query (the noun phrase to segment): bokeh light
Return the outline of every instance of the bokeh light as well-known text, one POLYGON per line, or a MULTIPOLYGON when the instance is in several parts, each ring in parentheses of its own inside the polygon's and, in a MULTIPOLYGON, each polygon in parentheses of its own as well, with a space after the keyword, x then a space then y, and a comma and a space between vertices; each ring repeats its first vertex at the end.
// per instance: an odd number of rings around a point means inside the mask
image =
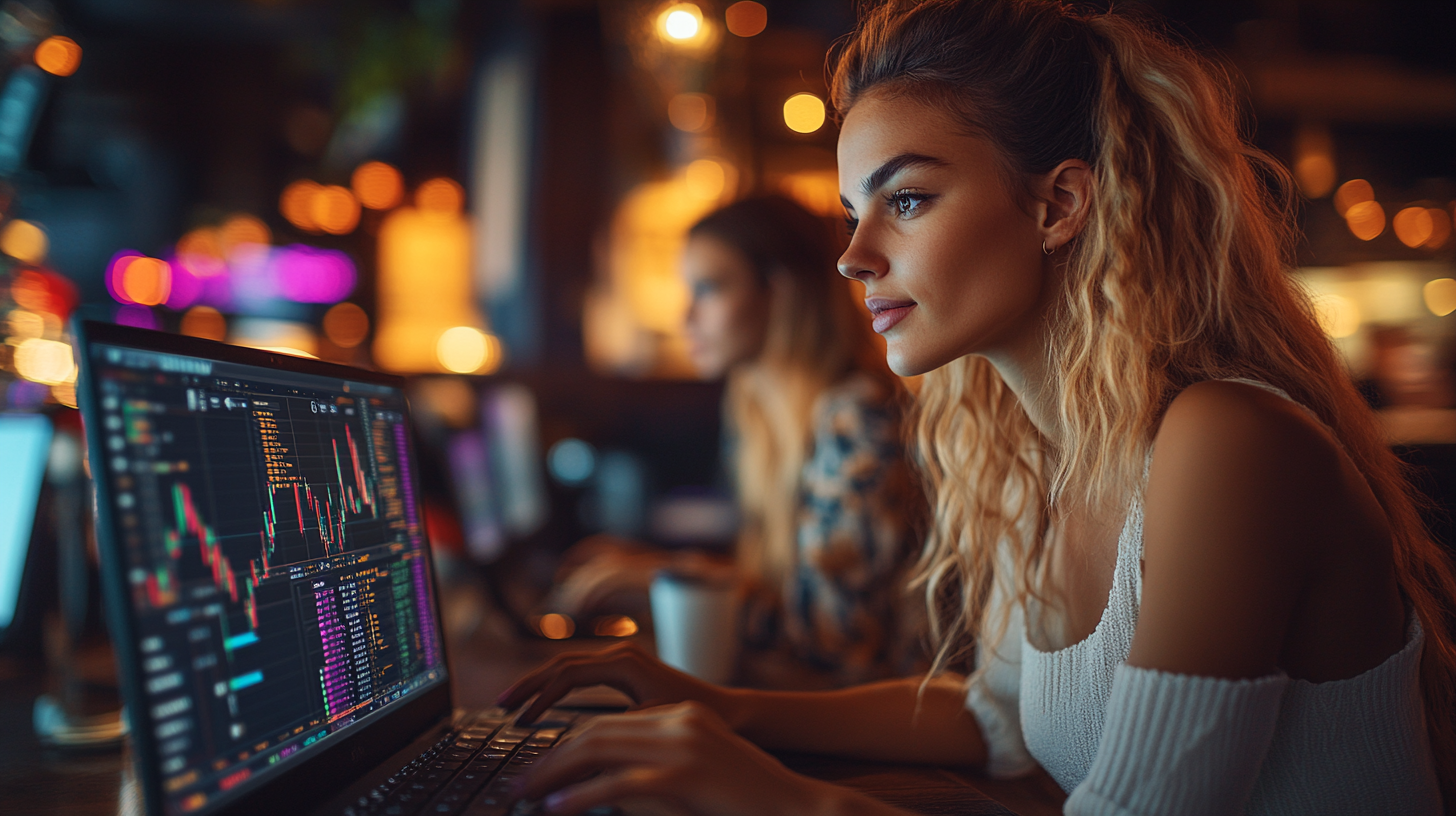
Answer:
POLYGON ((210 227, 199 227, 188 232, 176 243, 175 254, 186 263, 190 265, 202 261, 211 261, 219 267, 225 256, 218 230, 210 227))
POLYGON ((34 311, 53 315, 62 320, 69 316, 79 302, 79 293, 70 281, 57 273, 45 270, 25 269, 15 274, 10 286, 10 297, 21 307, 34 311))
POLYGON ((49 392, 56 402, 70 408, 78 408, 74 381, 52 385, 49 392))
POLYGON ((1424 286, 1422 291, 1424 303, 1430 312, 1439 317, 1445 316, 1456 310, 1456 280, 1449 278, 1440 278, 1427 282, 1424 286))
POLYGON ((680 3, 668 7, 659 15, 658 26, 660 34, 667 40, 681 42, 695 39, 702 29, 702 12, 696 5, 689 3, 680 3))
POLYGON ((271 232, 265 223, 256 217, 248 214, 235 214, 227 219, 217 231, 217 240, 222 258, 230 258, 237 247, 247 245, 268 245, 272 240, 271 232))
POLYGON ((575 622, 568 616, 557 613, 548 613, 540 617, 537 622, 538 629, 543 636, 549 639, 565 639, 571 637, 575 631, 575 622))
POLYGON ((1361 240, 1370 241, 1382 234, 1385 228, 1386 218, 1383 207, 1376 201, 1363 201, 1350 206, 1344 215, 1351 233, 1361 240))
POLYGON ((114 320, 117 324, 145 329, 156 330, 160 328, 160 324, 151 308, 136 304, 123 304, 116 309, 114 320))
POLYGON ((46 385, 54 385, 75 380, 75 366, 70 345, 60 341, 37 338, 28 338, 15 347, 13 362, 17 374, 25 379, 46 385))
POLYGON ((462 210, 464 202, 464 192, 461 186, 452 179, 442 177, 428 180, 420 185, 415 194, 416 205, 422 212, 457 213, 462 210))
POLYGON ((688 189, 695 197, 706 200, 718 200, 723 194, 727 185, 727 171, 720 162, 710 159, 699 159, 690 163, 684 171, 688 189))
POLYGON ((181 319, 180 330, 184 335, 222 342, 227 337, 227 325, 226 318, 216 309, 209 306, 202 305, 193 307, 186 312, 181 319))
POLYGON ((330 308, 323 317, 322 325, 325 335, 331 343, 342 348, 353 348, 359 345, 368 335, 370 323, 367 313, 354 302, 341 302, 330 308))
POLYGON ((1452 232, 1452 224, 1451 219, 1446 210, 1438 207, 1432 207, 1427 210, 1432 220, 1432 234, 1424 244, 1425 248, 1432 249, 1441 249, 1450 237, 1452 232))
POLYGON ((0 232, 0 251, 26 264, 37 265, 44 261, 49 249, 48 237, 41 227, 29 221, 17 219, 8 223, 0 232))
POLYGON ((1332 137, 1327 127, 1306 125, 1297 128, 1294 137, 1294 157, 1293 172, 1300 189, 1309 198, 1316 199, 1329 195, 1334 188, 1337 178, 1334 160, 1334 145, 1332 137))
POLYGON ((59 76, 71 76, 79 67, 82 55, 82 49, 75 41, 65 36, 56 35, 47 38, 37 45, 34 54, 35 64, 46 72, 59 76))
POLYGON ((1374 200, 1374 193, 1372 185, 1364 179, 1353 179, 1342 184, 1336 192, 1333 200, 1336 208, 1341 216, 1345 216, 1350 208, 1356 204, 1374 200))
POLYGON ((785 123, 791 130, 800 133, 813 133, 822 127, 826 119, 826 110, 823 100, 811 93, 803 92, 790 96, 783 105, 783 115, 785 123))
POLYGON ((437 357, 441 366, 452 372, 464 374, 482 372, 487 373, 497 367, 500 354, 499 340, 476 328, 468 326, 456 326, 442 332, 436 344, 437 357))
POLYGON ((46 330, 46 321, 42 314, 24 309, 14 309, 8 313, 8 335, 12 338, 22 339, 43 337, 46 330))
POLYGON ((685 132, 695 133, 704 131, 711 126, 713 115, 713 100, 711 96, 699 93, 682 93, 674 96, 669 100, 668 109, 669 120, 674 127, 685 132))
POLYGON ((386 210, 397 206, 402 202, 404 194, 403 178, 398 170, 387 163, 372 160, 361 165, 352 174, 351 185, 354 193, 363 207, 375 210, 386 210))
POLYGON ((349 189, 335 185, 327 185, 316 191, 311 201, 310 214, 318 229, 328 234, 343 235, 352 232, 358 224, 360 215, 360 206, 358 201, 349 189))
POLYGON ((552 445, 547 454, 547 467, 552 476, 564 485, 577 486, 585 484, 595 472, 597 459, 596 450, 589 442, 573 437, 568 437, 558 441, 552 445))
POLYGON ((334 303, 346 297, 352 292, 357 280, 356 268, 348 255, 338 250, 321 249, 295 244, 275 251, 272 260, 272 270, 275 277, 277 293, 288 300, 304 303, 334 303))
POLYGON ((166 302, 171 290, 172 274, 170 265, 160 259, 148 257, 135 257, 121 264, 120 290, 126 302, 147 306, 161 305, 166 302))
POLYGON ((1342 295, 1330 294, 1315 299, 1314 305, 1318 322, 1327 335, 1336 339, 1351 336, 1358 331, 1362 321, 1360 310, 1355 301, 1342 295))
POLYGON ((286 186, 280 196, 280 212, 289 223, 300 229, 311 232, 321 231, 313 216, 313 200, 324 187, 310 179, 300 179, 286 186))
POLYGON ((767 25, 768 18, 766 9, 762 4, 748 0, 743 0, 729 6, 725 13, 725 20, 728 30, 733 34, 740 37, 752 37, 764 31, 767 25))
POLYGON ((1408 247, 1415 248, 1425 244, 1431 237, 1435 229, 1432 217, 1425 207, 1413 206, 1401 209, 1393 218, 1391 223, 1397 238, 1408 247))
POLYGON ((115 253, 108 264, 105 274, 105 282, 108 292, 114 300, 120 303, 131 303, 124 290, 123 281, 126 268, 134 261, 145 256, 136 250, 124 249, 115 253))
POLYGON ((600 637, 629 637, 639 632, 639 626, 633 618, 623 615, 601 617, 594 622, 593 633, 600 637))

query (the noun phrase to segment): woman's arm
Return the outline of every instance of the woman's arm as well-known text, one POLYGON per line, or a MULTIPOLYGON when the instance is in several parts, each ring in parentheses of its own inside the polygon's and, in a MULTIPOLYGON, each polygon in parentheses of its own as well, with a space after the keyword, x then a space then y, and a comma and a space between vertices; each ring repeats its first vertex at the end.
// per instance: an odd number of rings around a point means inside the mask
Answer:
MULTIPOLYGON (((1299 624, 1314 625, 1332 613, 1312 603, 1321 566, 1336 563, 1340 569, 1359 569, 1353 556, 1382 546, 1380 527, 1359 522, 1379 507, 1337 443, 1311 416, 1287 400, 1243 383, 1215 382, 1192 386, 1172 402, 1158 434, 1144 502, 1144 587, 1128 664, 1117 667, 1097 757, 1066 803, 1067 814, 1241 813, 1253 790, 1276 727, 1288 675, 1319 663, 1299 664, 1299 656, 1350 648, 1351 629, 1307 647, 1299 624)), ((1363 582, 1367 588, 1341 601, 1347 607, 1381 597, 1379 572, 1372 569, 1363 582)), ((1392 611, 1398 639, 1399 603, 1392 611)))
POLYGON ((922 692, 920 678, 905 678, 825 692, 774 692, 728 689, 721 713, 734 730, 754 743, 771 750, 829 754, 868 760, 967 766, 979 766, 985 762, 986 751, 976 719, 965 708, 964 678, 948 676, 929 681, 922 692))
POLYGON ((531 722, 573 688, 602 684, 621 690, 642 707, 693 701, 713 711, 742 736, 769 750, 812 752, 868 759, 955 765, 980 765, 987 755, 976 720, 964 708, 963 682, 952 675, 931 681, 921 694, 919 678, 901 679, 830 692, 770 692, 725 688, 709 684, 666 666, 631 643, 594 653, 562 655, 520 680, 499 698, 499 704, 511 708, 530 702, 520 715, 521 722, 531 722))

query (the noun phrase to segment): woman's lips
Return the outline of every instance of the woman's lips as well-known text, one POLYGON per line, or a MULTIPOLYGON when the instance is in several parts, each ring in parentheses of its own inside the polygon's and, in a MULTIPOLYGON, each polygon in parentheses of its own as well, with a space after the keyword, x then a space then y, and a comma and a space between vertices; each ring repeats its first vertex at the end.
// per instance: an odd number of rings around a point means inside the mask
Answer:
POLYGON ((866 299, 866 305, 874 316, 872 323, 873 329, 878 333, 882 334, 898 324, 916 305, 915 301, 872 297, 866 299))

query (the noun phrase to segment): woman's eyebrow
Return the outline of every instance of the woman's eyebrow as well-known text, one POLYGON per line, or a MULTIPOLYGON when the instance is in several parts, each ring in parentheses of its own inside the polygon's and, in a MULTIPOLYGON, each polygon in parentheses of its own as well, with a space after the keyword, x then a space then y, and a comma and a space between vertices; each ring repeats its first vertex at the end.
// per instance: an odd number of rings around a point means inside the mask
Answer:
MULTIPOLYGON (((863 179, 860 185, 861 193, 867 197, 872 196, 891 179, 903 170, 913 167, 949 167, 949 162, 939 158, 917 153, 902 153, 888 159, 863 179)), ((841 196, 841 201, 845 207, 853 209, 847 199, 841 196)))

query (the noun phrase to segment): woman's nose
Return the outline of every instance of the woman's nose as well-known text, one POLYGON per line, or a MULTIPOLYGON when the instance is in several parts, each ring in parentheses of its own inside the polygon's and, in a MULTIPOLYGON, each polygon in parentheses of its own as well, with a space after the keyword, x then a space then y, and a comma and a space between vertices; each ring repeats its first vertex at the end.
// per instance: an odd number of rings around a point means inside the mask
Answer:
POLYGON ((841 256, 837 265, 839 273, 844 277, 864 282, 884 275, 888 269, 888 264, 881 254, 872 251, 865 245, 865 241, 858 232, 851 240, 850 245, 841 256))

